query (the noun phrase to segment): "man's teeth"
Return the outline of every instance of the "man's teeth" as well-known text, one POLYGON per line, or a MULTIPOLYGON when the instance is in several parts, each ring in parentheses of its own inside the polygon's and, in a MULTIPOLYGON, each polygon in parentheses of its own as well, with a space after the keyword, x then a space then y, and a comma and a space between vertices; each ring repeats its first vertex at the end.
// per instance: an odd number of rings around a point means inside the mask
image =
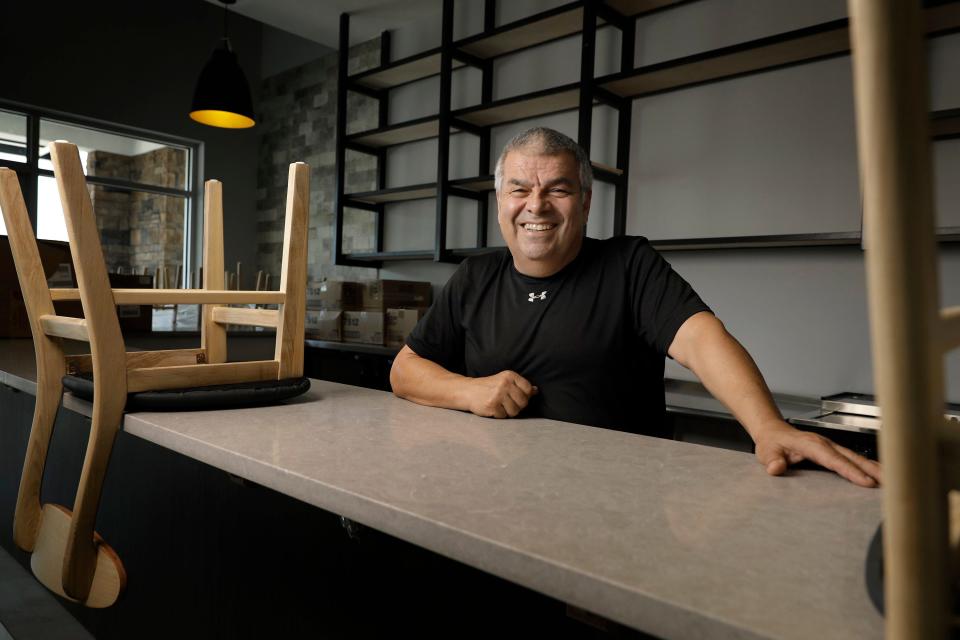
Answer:
POLYGON ((529 231, 543 231, 551 229, 557 225, 551 224, 539 224, 527 223, 522 226, 529 231))

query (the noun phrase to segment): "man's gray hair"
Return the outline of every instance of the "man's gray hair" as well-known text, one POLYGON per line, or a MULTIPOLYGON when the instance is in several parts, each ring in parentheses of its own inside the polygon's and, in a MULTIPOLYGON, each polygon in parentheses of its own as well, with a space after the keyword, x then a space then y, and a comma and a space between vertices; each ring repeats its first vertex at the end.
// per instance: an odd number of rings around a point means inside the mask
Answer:
POLYGON ((499 194, 501 190, 503 177, 503 165, 505 158, 509 152, 532 148, 545 155, 557 155, 564 152, 568 152, 572 154, 576 163, 579 176, 581 195, 581 201, 585 198, 587 193, 591 191, 593 179, 592 167, 588 156, 580 145, 564 134, 552 129, 544 127, 534 127, 516 135, 505 145, 497 161, 495 169, 495 190, 499 194))

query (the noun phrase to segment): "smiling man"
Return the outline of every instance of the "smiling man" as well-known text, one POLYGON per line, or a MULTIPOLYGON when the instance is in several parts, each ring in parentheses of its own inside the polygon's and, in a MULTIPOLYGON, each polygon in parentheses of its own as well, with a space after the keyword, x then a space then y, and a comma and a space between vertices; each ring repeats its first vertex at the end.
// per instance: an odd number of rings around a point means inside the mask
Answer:
POLYGON ((421 404, 469 411, 481 416, 503 418, 528 415, 665 437, 664 360, 667 355, 694 372, 710 392, 728 408, 754 439, 758 459, 772 475, 782 474, 788 465, 807 459, 831 469, 858 485, 876 486, 880 479, 880 466, 820 436, 799 431, 784 422, 754 361, 698 296, 643 237, 625 237, 597 240, 583 237, 591 206, 592 174, 588 157, 574 141, 557 131, 535 127, 516 136, 505 147, 497 163, 495 175, 499 225, 508 249, 464 260, 396 358, 390 375, 394 394, 421 404))

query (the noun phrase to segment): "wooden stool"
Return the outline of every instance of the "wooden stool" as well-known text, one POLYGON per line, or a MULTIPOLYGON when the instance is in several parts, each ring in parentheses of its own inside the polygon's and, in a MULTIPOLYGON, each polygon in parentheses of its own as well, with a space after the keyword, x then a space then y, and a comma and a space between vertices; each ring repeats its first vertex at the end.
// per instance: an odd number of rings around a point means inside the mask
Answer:
POLYGON ((41 583, 62 596, 90 607, 109 607, 124 589, 127 577, 119 557, 94 530, 104 476, 129 393, 235 384, 256 381, 302 379, 303 361, 309 193, 309 167, 303 163, 290 164, 280 291, 224 291, 223 272, 222 190, 219 181, 206 181, 204 220, 204 288, 195 290, 169 289, 111 289, 77 146, 58 140, 50 148, 70 242, 78 289, 50 289, 47 285, 16 173, 0 167, 0 202, 32 330, 37 364, 37 398, 14 519, 14 542, 31 554, 31 568, 41 583), (93 392, 91 429, 73 511, 58 505, 40 503, 40 487, 54 420, 62 397, 62 377, 67 373, 92 373, 93 392), (126 353, 115 306, 129 304, 203 304, 201 348, 126 353), (272 360, 227 363, 225 324, 276 327, 275 354, 272 360), (53 300, 81 300, 84 319, 57 316, 53 307, 53 300), (89 341, 91 353, 86 356, 64 356, 61 339, 89 341), (278 304, 279 310, 227 307, 231 304, 278 304))
POLYGON ((869 304, 876 389, 882 412, 882 427, 879 438, 883 477, 884 594, 887 638, 902 640, 945 638, 952 623, 949 573, 956 575, 957 535, 960 530, 960 509, 949 507, 960 485, 960 425, 949 423, 944 416, 945 403, 943 354, 960 346, 960 307, 940 311, 927 98, 926 49, 920 3, 900 0, 850 0, 859 161, 863 186, 869 304))

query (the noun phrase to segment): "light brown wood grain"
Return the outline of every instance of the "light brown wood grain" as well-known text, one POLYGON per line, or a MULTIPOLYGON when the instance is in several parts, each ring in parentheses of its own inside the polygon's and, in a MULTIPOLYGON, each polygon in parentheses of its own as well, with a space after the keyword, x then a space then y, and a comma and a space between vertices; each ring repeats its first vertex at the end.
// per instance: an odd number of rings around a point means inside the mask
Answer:
POLYGON ((607 4, 621 13, 628 16, 632 16, 641 14, 685 1, 686 0, 606 0, 607 4))
POLYGON ((284 239, 280 288, 286 299, 281 307, 276 339, 275 358, 279 363, 279 379, 301 376, 303 371, 307 246, 309 207, 309 186, 310 168, 304 163, 294 163, 289 166, 284 239))
POLYGON ((926 54, 920 3, 891 0, 849 0, 852 42, 858 152, 862 180, 868 292, 875 385, 884 421, 879 440, 884 482, 884 578, 887 639, 919 639, 947 637, 947 519, 938 437, 943 418, 944 387, 937 301, 939 296, 927 96, 926 54))
POLYGON ((623 170, 613 166, 604 164, 598 162, 592 161, 591 165, 593 169, 603 171, 617 175, 623 175, 623 170))
POLYGON ((89 338, 86 320, 82 318, 77 318, 54 315, 41 315, 40 322, 44 333, 49 336, 87 342, 89 338))
POLYGON ((100 536, 95 534, 94 543, 96 550, 96 560, 90 587, 87 596, 82 600, 73 597, 63 589, 62 576, 65 558, 64 554, 72 520, 70 511, 59 505, 46 503, 43 508, 41 533, 37 541, 35 550, 31 557, 31 569, 37 579, 49 589, 64 598, 92 608, 102 608, 111 606, 125 589, 127 579, 125 570, 116 553, 100 536))
POLYGON ((468 53, 483 58, 493 57, 580 32, 583 24, 583 7, 576 7, 571 9, 536 21, 528 23, 461 45, 462 49, 468 53))
MULTIPOLYGON (((205 184, 203 272, 203 290, 223 290, 228 287, 224 277, 223 215, 222 183, 215 180, 208 180, 205 184)), ((227 355, 226 327, 215 323, 212 318, 213 302, 226 302, 222 300, 210 300, 204 303, 201 316, 201 346, 206 352, 209 363, 221 363, 226 361, 227 355)))
MULTIPOLYGON (((952 557, 951 562, 951 572, 953 576, 960 575, 960 491, 956 490, 950 490, 948 496, 949 524, 949 539, 952 557)), ((956 460, 955 456, 952 460, 956 460)))
MULTIPOLYGON (((196 364, 205 361, 205 352, 201 349, 182 349, 178 350, 146 351, 127 352, 126 357, 126 368, 129 369, 159 366, 170 366, 196 364)), ((82 355, 65 356, 66 370, 69 374, 87 373, 92 371, 92 355, 86 354, 82 355)))
POLYGON ((63 352, 59 341, 46 335, 39 318, 55 314, 36 242, 16 173, 8 168, 0 168, 0 208, 2 212, 33 337, 37 371, 37 393, 34 413, 15 507, 13 540, 24 551, 32 551, 35 545, 41 519, 40 489, 51 435, 62 392, 63 352))
MULTIPOLYGON (((71 247, 78 289, 48 289, 15 173, 0 168, 0 197, 34 334, 38 365, 37 405, 21 482, 14 527, 15 543, 33 552, 32 565, 39 579, 57 593, 90 607, 109 606, 123 588, 125 578, 120 560, 94 530, 103 483, 128 392, 199 387, 302 375, 309 184, 309 169, 301 163, 290 167, 281 292, 225 291, 221 269, 206 260, 203 272, 211 277, 202 290, 158 289, 110 289, 92 206, 76 146, 62 142, 51 143, 51 154, 71 247), (69 367, 72 372, 88 371, 93 374, 94 388, 90 433, 72 512, 58 505, 40 506, 39 493, 52 426, 62 391, 60 377, 69 367), (160 303, 205 303, 205 345, 198 349, 126 353, 116 311, 117 304, 153 304, 160 303), (210 347, 216 350, 223 323, 277 326, 276 360, 232 363, 210 362, 210 347), (53 310, 53 300, 81 299, 85 318, 58 317, 53 310), (89 339, 91 354, 64 358, 59 339, 89 339), (216 303, 281 304, 280 310, 221 307, 216 303)), ((208 252, 222 266, 222 207, 218 183, 208 184, 208 252)), ((158 271, 160 287, 168 280, 166 268, 158 271)), ((225 342, 218 357, 225 358, 225 342)))
POLYGON ((52 162, 60 196, 77 280, 93 358, 94 398, 92 410, 91 427, 64 553, 63 588, 68 595, 80 601, 87 599, 97 562, 97 552, 94 540, 94 526, 107 465, 126 399, 125 349, 102 251, 99 234, 77 147, 69 143, 58 141, 50 145, 52 162))
POLYGON ((213 321, 222 324, 231 324, 247 326, 277 327, 279 323, 279 312, 276 310, 241 308, 223 307, 215 307, 212 316, 213 321))
POLYGON ((389 128, 383 131, 379 130, 358 134, 353 140, 357 143, 376 147, 400 144, 437 136, 439 131, 439 120, 430 120, 429 121, 389 128))
MULTIPOLYGON (((277 304, 284 302, 284 294, 276 291, 244 291, 222 290, 188 289, 119 289, 113 289, 113 297, 117 305, 172 304, 277 304)), ((53 301, 76 300, 80 297, 78 289, 49 289, 53 301)))
POLYGON ((273 360, 226 363, 204 364, 146 368, 129 370, 127 377, 127 387, 130 392, 198 387, 223 384, 232 384, 250 381, 276 379, 280 364, 273 360))
POLYGON ((960 347, 960 306, 946 308, 941 310, 941 348, 946 352, 960 347))

